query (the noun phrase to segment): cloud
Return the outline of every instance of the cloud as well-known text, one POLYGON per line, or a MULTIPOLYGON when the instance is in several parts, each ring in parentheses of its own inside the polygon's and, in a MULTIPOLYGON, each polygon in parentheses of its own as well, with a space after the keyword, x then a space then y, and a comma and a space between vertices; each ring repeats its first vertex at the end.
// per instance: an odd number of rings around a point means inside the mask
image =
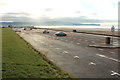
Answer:
POLYGON ((54 9, 50 8, 46 8, 48 9, 43 10, 47 12, 48 11, 54 11, 54 9))
POLYGON ((7 20, 14 21, 20 21, 18 22, 25 21, 43 22, 51 21, 50 22, 58 21, 56 22, 58 22, 79 23, 90 23, 109 22, 113 22, 118 20, 118 0, 102 0, 104 1, 98 0, 0 0, 0 6, 3 8, 0 11, 2 14, 3 20, 9 21, 7 20))

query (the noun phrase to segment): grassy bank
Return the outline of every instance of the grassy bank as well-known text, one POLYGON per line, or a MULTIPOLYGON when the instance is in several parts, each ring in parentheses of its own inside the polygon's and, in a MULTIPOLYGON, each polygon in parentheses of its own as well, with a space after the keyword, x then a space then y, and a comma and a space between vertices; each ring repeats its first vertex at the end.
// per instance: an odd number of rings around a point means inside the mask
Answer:
POLYGON ((70 76, 66 73, 56 66, 51 62, 43 55, 32 48, 32 46, 27 43, 14 32, 11 30, 13 29, 5 28, 2 31, 2 42, 3 40, 2 45, 2 50, 3 54, 2 61, 3 59, 2 65, 3 63, 2 68, 2 72, 3 76, 1 77, 6 78, 69 78, 70 76))

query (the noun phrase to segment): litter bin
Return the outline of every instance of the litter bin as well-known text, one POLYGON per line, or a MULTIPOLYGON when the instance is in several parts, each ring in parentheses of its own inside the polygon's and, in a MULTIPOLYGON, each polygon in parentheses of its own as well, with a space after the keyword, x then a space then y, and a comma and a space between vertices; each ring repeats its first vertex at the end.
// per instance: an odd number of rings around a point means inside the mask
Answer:
POLYGON ((110 37, 106 37, 106 44, 110 44, 110 37))

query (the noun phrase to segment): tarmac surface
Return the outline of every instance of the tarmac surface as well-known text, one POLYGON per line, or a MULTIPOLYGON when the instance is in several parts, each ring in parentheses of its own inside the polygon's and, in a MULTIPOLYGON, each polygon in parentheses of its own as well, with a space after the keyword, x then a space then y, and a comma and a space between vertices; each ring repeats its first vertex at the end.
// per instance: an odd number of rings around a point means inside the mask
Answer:
MULTIPOLYGON (((50 33, 48 34, 44 34, 42 33, 43 29, 24 30, 20 29, 18 29, 22 31, 21 32, 17 32, 22 38, 28 42, 35 48, 39 51, 43 53, 45 55, 52 61, 55 63, 64 70, 69 73, 73 75, 78 78, 118 78, 120 75, 119 71, 118 70, 118 65, 120 62, 120 60, 118 60, 118 49, 120 48, 103 48, 89 47, 89 45, 104 44, 106 36, 100 35, 86 34, 82 33, 66 32, 64 32, 68 34, 67 35, 66 37, 58 37, 55 35, 54 34, 58 31, 50 30, 49 29, 50 33)), ((118 37, 114 37, 113 42, 117 44, 118 44, 118 37)))

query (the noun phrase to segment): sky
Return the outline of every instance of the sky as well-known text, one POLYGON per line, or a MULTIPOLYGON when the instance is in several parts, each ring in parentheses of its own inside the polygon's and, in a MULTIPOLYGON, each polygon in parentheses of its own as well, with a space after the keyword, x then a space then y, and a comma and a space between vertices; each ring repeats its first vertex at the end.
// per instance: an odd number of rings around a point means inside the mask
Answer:
POLYGON ((114 24, 116 25, 118 21, 118 4, 119 0, 0 0, 0 15, 1 19, 0 22, 42 22, 55 21, 60 22, 77 23, 81 23, 85 24, 90 23, 99 23, 105 25, 109 25, 107 24, 114 25, 114 24))

